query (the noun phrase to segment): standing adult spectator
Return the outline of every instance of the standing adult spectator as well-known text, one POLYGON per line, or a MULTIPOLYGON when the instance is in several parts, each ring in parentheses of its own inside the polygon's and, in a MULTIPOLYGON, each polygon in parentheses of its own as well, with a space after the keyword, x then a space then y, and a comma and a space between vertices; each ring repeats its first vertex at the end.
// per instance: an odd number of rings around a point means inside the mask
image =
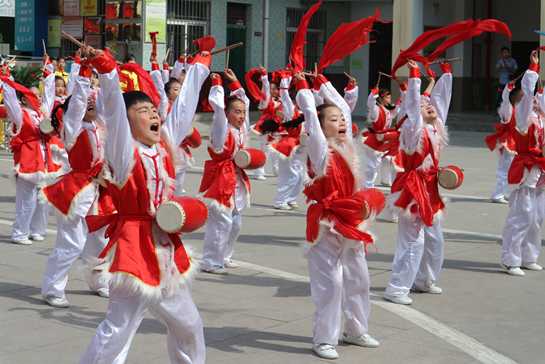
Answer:
POLYGON ((499 60, 496 66, 496 72, 500 73, 498 89, 497 97, 496 102, 496 111, 500 106, 502 99, 503 89, 510 81, 515 79, 515 75, 518 71, 518 66, 516 61, 510 55, 510 49, 507 47, 502 47, 501 50, 503 58, 499 60))

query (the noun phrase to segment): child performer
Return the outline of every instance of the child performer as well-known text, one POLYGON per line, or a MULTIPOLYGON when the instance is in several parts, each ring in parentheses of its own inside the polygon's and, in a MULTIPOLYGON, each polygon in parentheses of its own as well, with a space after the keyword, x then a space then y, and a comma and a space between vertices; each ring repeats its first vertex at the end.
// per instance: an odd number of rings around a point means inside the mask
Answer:
POLYGON ((220 76, 215 73, 211 74, 212 82, 209 99, 210 104, 214 110, 212 129, 208 150, 211 160, 206 161, 203 177, 200 188, 200 193, 209 208, 209 217, 204 238, 203 253, 203 270, 210 273, 219 274, 228 274, 226 268, 234 268, 238 266, 230 260, 234 250, 234 246, 241 230, 241 210, 250 202, 250 184, 245 171, 235 166, 233 159, 236 152, 248 146, 248 139, 249 120, 248 115, 249 101, 232 70, 228 69, 223 73, 230 82, 231 95, 224 100, 224 93, 220 76))
MULTIPOLYGON (((309 176, 311 180, 307 182, 304 192, 308 199, 315 201, 308 208, 306 236, 308 251, 308 261, 312 298, 317 307, 313 317, 313 331, 314 335, 312 348, 321 358, 332 359, 338 358, 338 354, 334 346, 338 344, 341 321, 341 308, 346 318, 345 329, 342 336, 344 342, 367 347, 378 347, 379 343, 367 334, 370 309, 370 285, 369 274, 365 256, 365 244, 374 242, 372 236, 367 233, 365 225, 356 212, 365 205, 352 197, 362 187, 357 177, 357 157, 353 145, 350 121, 346 122, 341 109, 333 105, 323 105, 317 114, 314 97, 303 75, 298 72, 296 76, 298 93, 296 99, 299 106, 304 114, 306 130, 309 134, 306 143, 309 160, 309 176), (347 218, 352 209, 357 216, 347 218), (335 211, 343 212, 343 218, 335 211)), ((326 80, 321 75, 315 79, 320 83, 314 87, 320 90, 326 80)))
POLYGON ((68 81, 68 78, 69 74, 65 71, 66 65, 66 61, 64 57, 60 56, 57 59, 57 67, 54 71, 55 76, 58 76, 64 79, 65 85, 68 81))
POLYGON ((512 131, 516 122, 513 116, 514 109, 509 100, 511 91, 514 87, 516 81, 510 81, 503 91, 503 102, 498 112, 502 119, 500 124, 495 124, 497 132, 487 137, 485 140, 488 146, 491 151, 497 150, 499 154, 498 163, 498 168, 496 172, 498 183, 492 192, 491 200, 496 203, 507 204, 509 197, 507 193, 508 187, 508 172, 512 162, 516 153, 514 140, 512 136, 512 131))
MULTIPOLYGON (((205 347, 202 321, 187 287, 199 269, 194 259, 187 254, 178 234, 168 234, 160 229, 154 220, 158 206, 172 197, 174 190, 174 167, 169 155, 177 151, 167 151, 168 140, 183 138, 191 124, 178 114, 184 113, 180 100, 190 101, 189 108, 196 108, 198 99, 186 97, 193 92, 190 81, 185 85, 167 121, 161 127, 161 121, 150 97, 142 92, 129 92, 122 95, 115 62, 101 51, 93 51, 89 46, 84 52, 99 72, 108 136, 106 143, 106 164, 104 168, 104 178, 118 213, 105 217, 87 217, 90 232, 109 224, 106 236, 109 242, 92 269, 98 269, 110 285, 110 295, 106 319, 99 325, 89 346, 79 363, 124 363, 134 334, 147 311, 167 326, 167 346, 172 363, 205 363, 205 347)), ((197 54, 197 63, 190 69, 188 77, 195 79, 194 83, 202 84, 209 73, 210 56, 197 54)))
POLYGON ((383 153, 378 150, 384 143, 377 139, 377 132, 389 128, 399 109, 391 104, 391 94, 388 90, 375 87, 372 91, 368 98, 369 119, 372 123, 372 129, 363 133, 364 139, 364 144, 367 161, 364 174, 364 188, 373 188, 378 169, 381 168, 381 184, 385 186, 391 186, 392 181, 397 172, 394 167, 391 157, 382 158, 383 153))
MULTIPOLYGON (((99 254, 106 245, 105 238, 91 239, 95 245, 98 241, 99 247, 92 249, 85 249, 88 232, 87 224, 84 218, 89 214, 95 214, 98 209, 99 185, 97 177, 104 163, 104 145, 106 138, 106 132, 105 127, 97 114, 94 99, 89 96, 90 92, 91 74, 92 68, 88 65, 84 65, 80 69, 73 94, 66 102, 56 107, 53 112, 53 119, 58 121, 57 112, 60 108, 63 112, 63 126, 61 132, 63 142, 66 146, 69 161, 72 168, 70 172, 43 189, 43 196, 52 204, 55 209, 57 220, 57 235, 55 248, 50 254, 47 262, 45 275, 42 285, 42 297, 50 306, 62 308, 68 307, 69 303, 66 299, 64 290, 68 279, 68 273, 82 252, 86 256, 92 254, 95 259, 98 255, 91 252, 98 250, 99 254)), ((108 286, 103 282, 93 286, 98 294, 104 297, 108 297, 108 286)), ((90 257, 84 257, 84 261, 89 261, 90 257)))
POLYGON ((545 102, 541 97, 539 106, 533 94, 535 85, 538 80, 539 62, 537 51, 532 51, 530 58, 531 62, 528 70, 523 77, 521 83, 522 90, 511 91, 510 100, 515 109, 516 128, 511 129, 517 153, 509 169, 508 180, 511 189, 514 189, 509 198, 509 204, 510 208, 503 231, 502 256, 501 268, 511 275, 518 276, 526 275, 519 267, 537 271, 541 271, 542 267, 536 263, 541 247, 541 229, 545 216, 545 158, 541 152, 545 145, 544 140, 544 118, 545 102))
POLYGON ((444 124, 446 120, 452 92, 452 75, 450 66, 441 60, 440 64, 443 74, 431 94, 431 103, 421 99, 420 90, 420 70, 414 61, 409 61, 410 75, 404 102, 407 117, 401 129, 400 142, 404 171, 398 173, 391 189, 392 194, 386 199, 390 212, 397 208, 399 218, 398 229, 398 241, 392 269, 392 277, 383 296, 386 300, 400 304, 411 304, 412 300, 407 296, 411 289, 428 293, 440 294, 442 290, 434 285, 440 271, 444 256, 444 241, 440 222, 440 218, 445 208, 445 203, 439 194, 437 176, 440 151, 447 143, 447 134, 444 124))
POLYGON ((13 124, 13 131, 15 135, 10 143, 14 154, 14 172, 16 180, 16 196, 15 219, 11 239, 13 243, 28 245, 33 244, 29 239, 36 241, 43 241, 48 219, 48 209, 46 203, 36 200, 40 184, 47 179, 52 179, 65 172, 65 168, 60 170, 60 165, 54 163, 51 153, 49 136, 41 133, 39 126, 42 119, 51 114, 55 99, 54 74, 50 73, 53 67, 49 64, 43 72, 44 95, 43 102, 38 88, 34 86, 22 87, 14 82, 7 68, 3 67, 3 79, 4 83, 3 94, 7 113, 13 124), (18 103, 15 87, 19 93, 22 106, 18 103))

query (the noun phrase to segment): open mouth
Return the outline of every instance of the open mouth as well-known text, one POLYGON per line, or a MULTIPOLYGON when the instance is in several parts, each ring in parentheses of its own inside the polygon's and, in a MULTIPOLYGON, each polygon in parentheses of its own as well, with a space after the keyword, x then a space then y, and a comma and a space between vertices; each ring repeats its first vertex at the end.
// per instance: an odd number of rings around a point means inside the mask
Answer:
POLYGON ((346 130, 339 130, 338 134, 339 133, 341 135, 346 135, 346 130))
POLYGON ((95 109, 95 107, 91 105, 89 107, 88 105, 87 111, 90 112, 94 111, 95 109))
POLYGON ((435 114, 435 111, 431 109, 429 111, 428 109, 428 114, 435 114))
POLYGON ((159 133, 159 123, 155 123, 151 125, 150 129, 154 134, 158 135, 159 133))

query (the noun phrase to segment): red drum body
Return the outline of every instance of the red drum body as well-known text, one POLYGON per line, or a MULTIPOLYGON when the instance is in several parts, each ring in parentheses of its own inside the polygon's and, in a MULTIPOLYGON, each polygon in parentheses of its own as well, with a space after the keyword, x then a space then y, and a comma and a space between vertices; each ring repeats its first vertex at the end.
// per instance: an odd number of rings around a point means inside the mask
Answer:
POLYGON ((247 148, 249 149, 240 150, 236 153, 234 157, 234 162, 236 166, 242 169, 254 170, 260 168, 265 165, 266 161, 266 155, 260 150, 251 148, 247 148))
POLYGON ((449 190, 453 190, 461 186, 463 179, 463 174, 462 170, 455 166, 446 166, 438 172, 438 181, 439 185, 444 188, 449 190))
POLYGON ((194 148, 198 148, 202 143, 202 139, 200 134, 197 129, 192 126, 191 127, 186 136, 184 140, 184 141, 189 147, 194 148))
POLYGON ((364 190, 360 191, 354 194, 353 197, 365 203, 366 205, 365 209, 361 213, 363 219, 368 219, 374 213, 376 217, 384 208, 387 201, 383 192, 379 190, 374 188, 364 190))
POLYGON ((205 225, 208 220, 209 214, 208 208, 204 202, 194 197, 177 197, 160 205, 157 210, 156 217, 157 223, 161 229, 168 233, 189 233, 194 231, 205 225))
POLYGON ((356 137, 358 132, 358 128, 356 124, 352 123, 352 128, 353 138, 355 138, 356 137))

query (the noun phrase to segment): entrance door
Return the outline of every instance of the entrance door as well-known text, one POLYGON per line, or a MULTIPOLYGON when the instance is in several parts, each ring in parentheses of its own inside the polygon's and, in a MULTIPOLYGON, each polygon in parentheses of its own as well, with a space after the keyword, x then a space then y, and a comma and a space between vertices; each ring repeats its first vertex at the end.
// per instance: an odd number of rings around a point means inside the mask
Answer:
POLYGON ((235 44, 240 42, 244 43, 243 46, 230 50, 229 61, 229 68, 232 69, 236 76, 243 86, 245 85, 244 77, 246 68, 245 66, 246 56, 246 33, 247 31, 246 26, 227 25, 227 45, 235 44))
MULTIPOLYGON (((392 42, 393 30, 392 23, 387 23, 375 22, 373 25, 373 31, 370 35, 377 41, 374 43, 369 43, 369 88, 374 88, 377 83, 379 75, 379 71, 387 74, 391 74, 392 42)), ((388 77, 383 76, 380 80, 379 89, 382 88, 390 89, 391 81, 388 77)))

